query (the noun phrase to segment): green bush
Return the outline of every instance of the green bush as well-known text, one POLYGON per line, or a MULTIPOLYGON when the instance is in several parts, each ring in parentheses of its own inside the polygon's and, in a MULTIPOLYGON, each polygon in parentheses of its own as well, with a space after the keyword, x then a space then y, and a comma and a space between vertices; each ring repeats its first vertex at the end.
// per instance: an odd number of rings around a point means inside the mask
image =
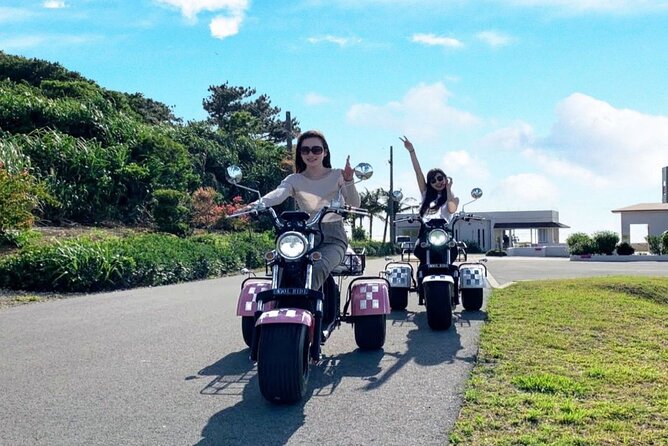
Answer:
POLYGON ((493 249, 495 250, 490 250, 485 253, 486 256, 495 257, 501 257, 506 256, 508 255, 506 251, 499 249, 493 249))
POLYGON ((379 257, 390 256, 395 254, 395 246, 390 243, 385 243, 377 241, 366 239, 368 240, 351 240, 350 245, 354 248, 366 248, 366 254, 373 257, 375 256, 379 257))
POLYGON ((665 254, 668 253, 668 231, 664 231, 662 234, 661 239, 662 252, 665 254))
POLYGON ((634 254, 635 250, 628 242, 623 242, 616 246, 616 251, 618 255, 630 255, 634 254))
POLYGON ((596 245, 594 241, 590 236, 586 234, 581 232, 577 232, 570 235, 566 240, 568 245, 570 255, 578 255, 591 254, 595 253, 597 249, 596 245))
POLYGON ((364 228, 357 226, 359 227, 354 227, 352 230, 352 239, 358 241, 362 241, 367 239, 368 237, 366 232, 364 228))
POLYGON ((653 235, 649 235, 645 237, 645 239, 648 244, 649 250, 651 254, 656 254, 658 255, 662 253, 662 240, 660 236, 653 235))
POLYGON ((620 241, 619 237, 616 232, 608 231, 599 231, 594 233, 592 239, 595 246, 595 253, 600 254, 611 255, 614 251, 616 246, 620 241))
POLYGON ((83 236, 63 242, 31 246, 17 254, 0 259, 0 288, 42 291, 75 292, 89 292, 148 286, 155 286, 220 276, 237 270, 244 266, 255 268, 264 265, 263 253, 273 248, 274 239, 272 233, 256 234, 245 233, 228 235, 210 234, 185 238, 162 234, 152 234, 136 235, 123 238, 109 237, 94 240, 89 237, 83 236))
POLYGON ((152 212, 157 230, 181 236, 185 236, 191 233, 191 228, 189 224, 190 219, 189 200, 189 196, 182 192, 176 190, 166 189, 155 190, 153 195, 152 212))
POLYGON ((483 253, 483 251, 479 245, 476 241, 469 240, 465 240, 464 243, 466 243, 466 252, 470 254, 476 254, 483 253))

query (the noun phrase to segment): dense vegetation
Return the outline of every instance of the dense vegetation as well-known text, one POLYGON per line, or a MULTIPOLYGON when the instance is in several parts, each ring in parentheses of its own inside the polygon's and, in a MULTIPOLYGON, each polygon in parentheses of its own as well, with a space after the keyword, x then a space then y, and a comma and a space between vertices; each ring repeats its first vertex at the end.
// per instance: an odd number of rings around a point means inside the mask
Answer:
MULTIPOLYGON (((291 157, 279 143, 287 137, 277 109, 265 94, 253 99, 256 90, 225 85, 210 87, 211 96, 202 101, 210 119, 183 124, 166 105, 145 97, 139 93, 131 94, 108 90, 55 63, 13 56, 0 52, 0 201, 4 216, 13 202, 12 219, 6 216, 0 223, 0 233, 31 223, 25 212, 53 225, 68 222, 94 225, 107 222, 135 225, 153 224, 156 192, 168 190, 191 196, 200 187, 211 187, 216 193, 214 199, 218 204, 231 203, 238 190, 231 190, 224 180, 224 168, 233 162, 244 167, 246 183, 267 190, 273 188, 287 171, 285 160, 291 157), (19 175, 26 177, 23 198, 17 203, 16 187, 9 188, 4 185, 17 183, 19 175)), ((298 123, 293 121, 293 128, 298 132, 298 123)))

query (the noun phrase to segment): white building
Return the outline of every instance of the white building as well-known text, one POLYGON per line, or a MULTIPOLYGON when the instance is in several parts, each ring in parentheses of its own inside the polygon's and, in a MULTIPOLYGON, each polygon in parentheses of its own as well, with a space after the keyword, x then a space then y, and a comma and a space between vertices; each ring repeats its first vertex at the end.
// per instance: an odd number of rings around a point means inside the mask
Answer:
MULTIPOLYGON (((621 241, 630 243, 631 227, 636 225, 645 228, 642 232, 646 232, 649 235, 659 236, 668 229, 668 167, 662 167, 663 178, 662 185, 662 203, 642 203, 612 210, 613 213, 619 213, 621 216, 621 241)), ((646 249, 647 243, 640 243, 637 248, 646 249)))
MULTIPOLYGON (((483 252, 493 249, 509 249, 509 255, 516 246, 515 230, 529 230, 531 238, 528 248, 535 253, 537 247, 554 246, 559 246, 559 228, 570 228, 559 222, 559 215, 557 211, 549 210, 541 211, 516 211, 474 212, 475 217, 481 217, 485 220, 467 221, 461 221, 455 224, 455 238, 468 244, 475 243, 483 252)), ((404 222, 398 222, 396 228, 396 237, 411 236, 411 242, 415 242, 421 225, 417 222, 412 223, 404 222)), ((397 220, 412 214, 397 214, 397 220)))

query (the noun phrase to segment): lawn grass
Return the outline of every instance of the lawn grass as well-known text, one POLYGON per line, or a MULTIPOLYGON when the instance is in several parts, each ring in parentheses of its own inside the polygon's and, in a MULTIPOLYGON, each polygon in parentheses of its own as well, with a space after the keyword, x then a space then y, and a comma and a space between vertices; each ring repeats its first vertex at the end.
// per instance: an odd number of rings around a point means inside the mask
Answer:
POLYGON ((482 329, 479 358, 466 389, 463 407, 450 437, 450 444, 470 445, 668 445, 668 278, 607 277, 586 279, 521 282, 504 289, 494 290, 487 308, 489 320, 482 329))

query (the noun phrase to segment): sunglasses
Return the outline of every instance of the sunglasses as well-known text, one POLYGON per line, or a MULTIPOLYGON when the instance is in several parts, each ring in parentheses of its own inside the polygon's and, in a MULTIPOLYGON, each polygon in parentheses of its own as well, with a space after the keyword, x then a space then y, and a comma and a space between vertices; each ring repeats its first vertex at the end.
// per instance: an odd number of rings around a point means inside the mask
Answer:
POLYGON ((310 147, 306 146, 301 146, 300 151, 301 155, 308 155, 309 153, 313 153, 314 155, 318 155, 322 154, 324 150, 322 146, 314 146, 310 147))
POLYGON ((444 176, 440 175, 441 174, 434 176, 430 181, 429 180, 430 184, 435 184, 435 183, 444 181, 445 177, 444 176))

